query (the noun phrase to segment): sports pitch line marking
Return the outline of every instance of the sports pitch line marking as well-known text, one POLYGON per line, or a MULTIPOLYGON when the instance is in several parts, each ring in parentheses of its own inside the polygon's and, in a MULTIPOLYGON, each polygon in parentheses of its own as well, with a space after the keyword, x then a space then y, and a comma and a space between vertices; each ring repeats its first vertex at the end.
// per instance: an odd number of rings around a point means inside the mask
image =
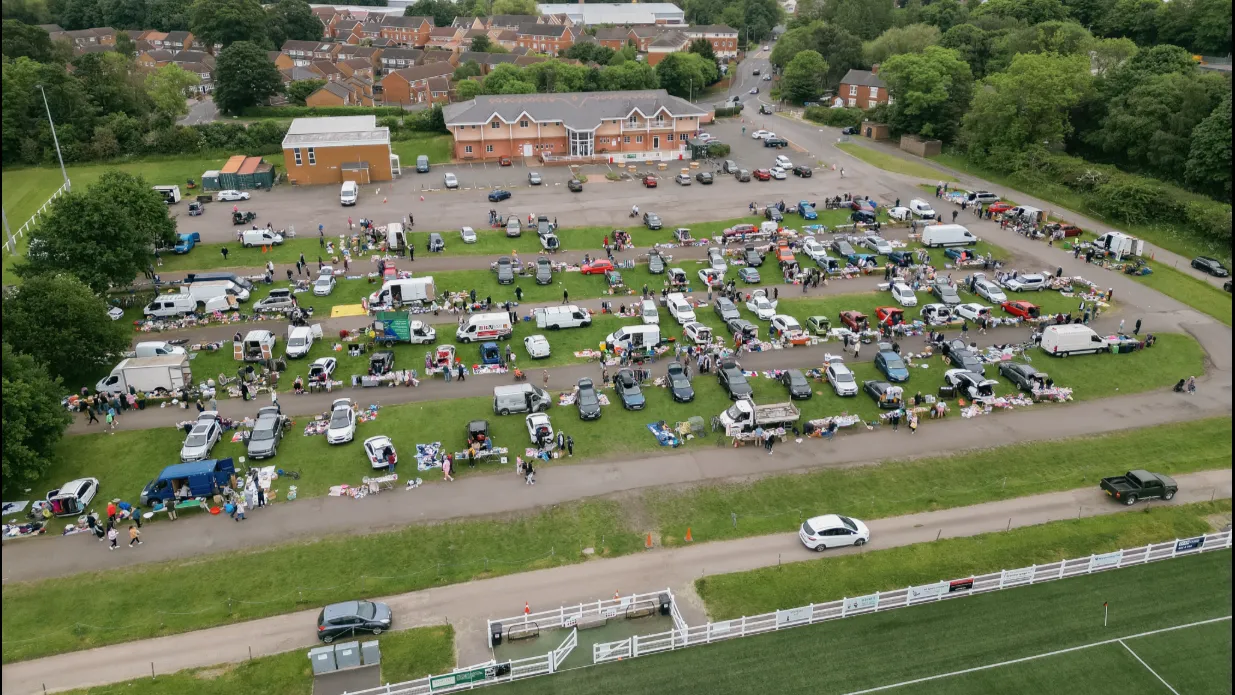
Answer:
POLYGON ((1157 673, 1142 659, 1120 638, 1119 642, 1137 661, 1175 695, 1179 695, 1178 691, 1177 691, 1157 673))
MULTIPOLYGON (((846 695, 862 695, 894 689, 910 685, 933 681, 1031 661, 1058 655, 1085 650, 1090 648, 1118 643, 1123 645, 1123 641, 1230 620, 1232 615, 1204 620, 1091 643, 1021 658, 905 681, 847 693, 846 695)), ((1134 653, 1136 659, 1175 694, 1180 695, 1134 653)), ((1123 646, 1131 652, 1125 643, 1123 646)))

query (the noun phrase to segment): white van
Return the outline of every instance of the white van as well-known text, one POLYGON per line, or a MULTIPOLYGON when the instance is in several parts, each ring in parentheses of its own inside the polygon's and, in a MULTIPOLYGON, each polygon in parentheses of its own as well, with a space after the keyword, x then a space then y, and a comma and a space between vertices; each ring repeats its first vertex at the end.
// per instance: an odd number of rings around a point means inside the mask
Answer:
POLYGON ((250 295, 249 291, 228 280, 217 280, 219 281, 195 282, 181 287, 181 293, 187 294, 200 303, 206 303, 218 297, 229 296, 235 297, 236 301, 247 301, 250 295))
POLYGON ((341 187, 340 200, 342 206, 354 206, 357 202, 359 190, 358 184, 354 181, 344 181, 341 187))
POLYGON ((284 241, 282 235, 265 229, 252 229, 243 231, 241 242, 243 247, 251 247, 281 245, 284 241))
POLYGON ((660 341, 660 331, 658 325, 625 326, 606 337, 606 342, 627 349, 638 349, 656 346, 660 341))
POLYGON ((565 305, 534 309, 534 313, 538 329, 555 329, 591 326, 592 320, 589 312, 575 305, 565 305))
POLYGON ((158 296, 144 308, 144 315, 149 317, 164 318, 182 316, 196 311, 198 303, 191 295, 185 292, 171 293, 158 296))
POLYGON ((184 355, 187 351, 182 347, 171 344, 165 341, 145 341, 138 343, 135 347, 135 357, 139 358, 156 357, 171 355, 184 355))
POLYGON ((312 326, 301 326, 289 327, 285 353, 287 357, 292 358, 304 357, 310 350, 315 340, 322 338, 322 331, 320 323, 312 326))
POLYGON ((913 214, 920 218, 934 218, 936 214, 931 205, 920 199, 914 199, 909 202, 909 207, 913 214))
POLYGON ((683 326, 687 323, 695 321, 696 317, 692 307, 683 294, 679 293, 672 293, 666 296, 666 306, 670 314, 683 326))
POLYGON ((271 331, 263 330, 252 330, 247 333, 241 342, 233 343, 235 359, 247 362, 252 362, 272 359, 277 338, 271 331))
POLYGON ((494 388, 494 397, 493 410, 496 415, 508 415, 512 413, 527 413, 548 411, 552 404, 552 398, 548 392, 536 386, 525 384, 498 386, 494 388))
POLYGON ((1043 210, 1029 206, 1017 206, 1010 209, 1008 214, 1028 224, 1036 225, 1043 221, 1043 210))
POLYGON ((513 334, 513 327, 508 312, 490 313, 475 314, 469 317, 456 331, 456 338, 462 343, 508 339, 513 334))
POLYGON ((387 245, 390 251, 397 251, 406 247, 407 244, 404 227, 400 222, 392 222, 387 225, 387 245))
POLYGON ((1043 330, 1040 346, 1048 354, 1059 357, 1066 357, 1072 354, 1089 354, 1106 351, 1110 348, 1107 340, 1099 335, 1090 328, 1082 324, 1050 325, 1043 330))
POLYGON ((926 226, 922 232, 921 241, 922 245, 929 248, 951 246, 974 245, 980 240, 964 226, 952 224, 926 226))
POLYGON ((659 313, 654 301, 650 299, 643 299, 639 305, 640 317, 645 325, 659 325, 659 313))
POLYGON ((418 278, 405 278, 386 281, 380 290, 370 294, 368 299, 371 306, 394 306, 417 302, 428 302, 434 299, 434 287, 432 275, 418 278))

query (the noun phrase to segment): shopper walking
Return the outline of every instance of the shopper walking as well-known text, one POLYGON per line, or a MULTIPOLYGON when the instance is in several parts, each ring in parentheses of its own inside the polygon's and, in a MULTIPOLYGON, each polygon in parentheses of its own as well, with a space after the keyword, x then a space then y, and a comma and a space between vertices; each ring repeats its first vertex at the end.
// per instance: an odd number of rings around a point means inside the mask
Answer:
POLYGON ((900 410, 898 409, 891 414, 890 419, 892 426, 893 432, 898 431, 899 426, 901 418, 900 414, 900 410))
POLYGON ((569 457, 573 457, 573 446, 574 444, 573 437, 567 434, 566 441, 566 447, 569 457))
POLYGON ((455 481, 452 475, 453 469, 453 464, 450 456, 449 455, 444 459, 442 467, 444 480, 451 482, 455 481))
POLYGON ((109 550, 114 550, 117 548, 117 544, 119 533, 115 527, 112 526, 107 529, 107 539, 110 541, 109 550))
POLYGON ((1134 336, 1138 336, 1142 326, 1142 320, 1138 318, 1135 323, 1133 332, 1134 336))
POLYGON ((908 424, 911 430, 911 434, 916 434, 917 429, 918 425, 918 418, 916 414, 910 413, 908 417, 908 424))
POLYGON ((245 514, 246 510, 245 501, 243 496, 236 496, 234 519, 238 522, 246 518, 245 514))
POLYGON ((88 416, 88 420, 87 425, 91 424, 99 422, 99 421, 95 414, 93 404, 86 404, 86 411, 88 416))
POLYGON ((569 301, 568 290, 563 289, 563 294, 562 305, 567 305, 569 301))
POLYGON ((549 374, 547 370, 542 370, 542 376, 543 388, 547 390, 549 385, 549 374))
POLYGON ((136 545, 140 545, 143 543, 140 539, 140 530, 135 526, 130 524, 128 531, 130 539, 129 546, 131 549, 136 545))

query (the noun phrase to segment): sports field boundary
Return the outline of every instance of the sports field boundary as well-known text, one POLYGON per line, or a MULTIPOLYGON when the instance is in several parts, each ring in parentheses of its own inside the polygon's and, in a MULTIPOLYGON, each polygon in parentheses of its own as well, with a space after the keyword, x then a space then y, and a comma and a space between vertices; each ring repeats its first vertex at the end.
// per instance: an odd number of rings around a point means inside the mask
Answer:
MULTIPOLYGON (((894 590, 771 612, 760 615, 673 630, 645 636, 638 635, 615 642, 593 644, 592 666, 626 659, 818 623, 1026 586, 1232 548, 1232 531, 1228 530, 1204 535, 1161 542, 1045 564, 964 577, 894 590)), ((495 660, 456 669, 451 673, 359 691, 349 695, 435 695, 558 673, 554 666, 567 656, 551 651, 544 655, 499 663, 495 660)), ((538 629, 572 628, 580 616, 564 608, 536 613, 538 629)), ((902 685, 1013 664, 1046 656, 1040 655, 907 682, 902 685)), ((1102 645, 1180 628, 1185 625, 1107 640, 1102 645)), ((1095 643, 1049 653, 1058 654, 1099 645, 1095 643)), ((1230 619, 1229 616, 1194 623, 1189 626, 1230 619)), ((489 634, 499 621, 489 620, 489 634)), ((874 692, 901 684, 858 692, 874 692)), ((521 621, 526 614, 508 620, 521 621)))
POLYGON ((844 695, 865 695, 962 675, 999 668, 1118 643, 1126 649, 1158 680, 1175 694, 1180 695, 1174 689, 1127 645, 1124 641, 1231 620, 1232 615, 1188 623, 1090 643, 1029 656, 946 673, 939 674, 850 692, 844 695))

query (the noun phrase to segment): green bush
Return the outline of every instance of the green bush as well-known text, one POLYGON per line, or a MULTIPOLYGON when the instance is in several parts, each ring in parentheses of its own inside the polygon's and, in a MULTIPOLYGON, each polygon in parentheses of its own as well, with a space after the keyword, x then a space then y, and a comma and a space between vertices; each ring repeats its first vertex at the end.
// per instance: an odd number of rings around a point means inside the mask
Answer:
POLYGON ((714 158, 721 158, 726 157, 731 153, 731 148, 728 144, 715 142, 707 144, 707 152, 708 156, 714 158))
POLYGON ((859 127, 865 118, 865 112, 859 109, 847 108, 834 108, 813 106, 805 109, 804 116, 811 121, 834 127, 859 127))

